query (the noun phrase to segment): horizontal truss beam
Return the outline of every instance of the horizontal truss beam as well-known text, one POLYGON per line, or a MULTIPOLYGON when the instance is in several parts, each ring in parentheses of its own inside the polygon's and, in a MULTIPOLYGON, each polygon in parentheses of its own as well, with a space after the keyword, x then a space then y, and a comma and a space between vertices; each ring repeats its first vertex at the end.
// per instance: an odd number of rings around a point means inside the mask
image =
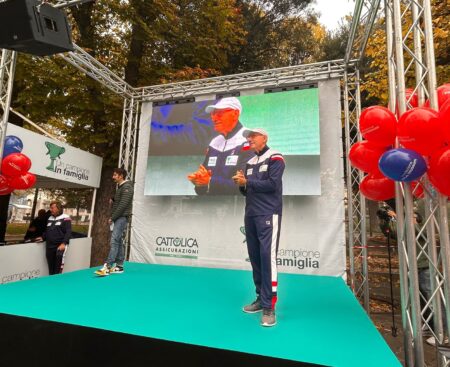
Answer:
POLYGON ((138 93, 135 97, 144 101, 151 101, 178 98, 188 96, 223 93, 230 93, 234 91, 256 88, 283 87, 297 84, 306 83, 333 78, 342 78, 347 67, 343 60, 325 61, 324 62, 294 66, 239 74, 167 84, 137 88, 138 93))

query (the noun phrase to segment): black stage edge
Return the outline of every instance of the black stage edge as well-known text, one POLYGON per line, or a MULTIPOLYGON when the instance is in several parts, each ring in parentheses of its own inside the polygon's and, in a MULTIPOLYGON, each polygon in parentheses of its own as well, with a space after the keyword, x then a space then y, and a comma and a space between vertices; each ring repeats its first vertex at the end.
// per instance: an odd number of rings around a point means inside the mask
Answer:
MULTIPOLYGON (((325 367, 322 365, 299 362, 245 353, 173 342, 98 329, 10 315, 0 313, 0 366, 25 366, 29 367, 40 366, 76 367, 85 366, 141 366, 164 367, 178 365, 182 366, 209 367, 275 367, 325 367)), ((65 312, 56 306, 54 312, 65 312)))

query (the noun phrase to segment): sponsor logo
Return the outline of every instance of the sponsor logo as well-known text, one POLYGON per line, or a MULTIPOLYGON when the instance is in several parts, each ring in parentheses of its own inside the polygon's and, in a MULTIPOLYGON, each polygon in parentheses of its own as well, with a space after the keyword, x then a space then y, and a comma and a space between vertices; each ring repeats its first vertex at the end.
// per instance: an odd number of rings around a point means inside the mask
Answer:
POLYGON ((198 259, 199 248, 197 240, 194 238, 170 237, 163 237, 161 236, 156 238, 155 256, 185 258, 194 259, 198 259))
POLYGON ((207 166, 216 166, 217 161, 217 157, 209 157, 209 158, 207 166))
POLYGON ((309 268, 317 269, 320 268, 320 258, 321 256, 320 251, 303 249, 279 249, 278 253, 277 262, 277 266, 284 266, 290 268, 295 268, 301 270, 309 268))
POLYGON ((1 284, 3 284, 11 282, 23 280, 36 278, 40 276, 40 270, 38 269, 32 269, 34 270, 29 270, 18 273, 10 274, 2 276, 0 285, 1 284))
POLYGON ((226 159, 225 165, 228 166, 236 166, 238 161, 238 155, 229 155, 231 156, 227 156, 226 159))
POLYGON ((401 178, 402 181, 408 178, 414 170, 417 164, 417 159, 412 160, 414 161, 409 162, 409 163, 402 175, 401 178))
POLYGON ((51 142, 45 142, 45 144, 48 150, 46 154, 47 155, 49 155, 50 160, 50 164, 46 168, 46 169, 54 172, 55 170, 55 160, 60 158, 62 154, 66 153, 65 152, 65 148, 57 145, 51 142))
MULTIPOLYGON (((240 227, 240 231, 244 236, 244 238, 242 243, 245 244, 246 244, 246 234, 245 227, 243 226, 240 227)), ((249 260, 248 256, 245 260, 246 262, 250 262, 250 258, 249 260)))
POLYGON ((61 155, 65 153, 65 148, 57 145, 51 142, 46 141, 45 144, 48 150, 46 155, 49 155, 50 160, 50 164, 45 168, 48 170, 67 177, 73 177, 80 181, 89 181, 89 170, 84 168, 79 167, 71 164, 65 163, 61 160, 61 155))

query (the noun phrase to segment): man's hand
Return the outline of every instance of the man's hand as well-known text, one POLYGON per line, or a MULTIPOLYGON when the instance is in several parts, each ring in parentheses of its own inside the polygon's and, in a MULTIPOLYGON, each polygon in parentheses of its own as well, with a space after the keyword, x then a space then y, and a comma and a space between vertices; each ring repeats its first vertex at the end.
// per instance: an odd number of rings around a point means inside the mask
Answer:
POLYGON ((240 186, 245 186, 247 182, 247 179, 246 179, 244 174, 242 170, 238 170, 234 176, 232 178, 235 183, 240 186))
POLYGON ((58 246, 57 250, 60 251, 64 251, 66 246, 64 243, 62 243, 58 246))
POLYGON ((387 213, 390 217, 395 218, 396 218, 396 214, 395 212, 391 210, 387 210, 387 213))
POLYGON ((36 242, 43 242, 43 238, 42 237, 38 237, 33 240, 36 242))
POLYGON ((188 180, 189 180, 196 186, 204 186, 208 185, 211 179, 212 174, 211 170, 207 170, 203 165, 200 165, 198 170, 195 172, 187 176, 188 180))

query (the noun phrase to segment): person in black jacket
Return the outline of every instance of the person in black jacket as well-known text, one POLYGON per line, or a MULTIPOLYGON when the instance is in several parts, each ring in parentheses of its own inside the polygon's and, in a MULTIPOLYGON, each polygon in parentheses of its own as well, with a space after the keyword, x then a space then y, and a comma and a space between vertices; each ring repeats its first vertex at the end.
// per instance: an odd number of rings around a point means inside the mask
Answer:
POLYGON ((57 201, 53 201, 50 205, 50 209, 51 215, 48 219, 46 229, 41 238, 37 238, 36 240, 46 240, 46 256, 50 275, 62 273, 64 265, 64 260, 68 247, 72 231, 71 224, 71 217, 63 213, 63 207, 61 203, 57 201))
POLYGON ((261 325, 270 327, 276 325, 275 308, 277 297, 277 258, 282 212, 282 178, 285 167, 284 157, 280 153, 267 146, 268 134, 264 129, 256 128, 243 132, 255 154, 247 163, 245 171, 238 170, 233 178, 234 182, 239 186, 239 190, 246 198, 245 215, 244 219, 248 251, 253 273, 253 278, 256 290, 256 300, 242 309, 248 314, 262 311, 261 325))
POLYGON ((133 191, 133 186, 131 182, 126 180, 127 172, 125 169, 119 168, 114 169, 112 178, 118 186, 114 197, 112 200, 112 213, 109 222, 112 231, 111 238, 111 245, 108 257, 103 267, 95 271, 95 274, 102 276, 106 276, 110 274, 116 274, 123 273, 124 270, 123 266, 125 258, 125 250, 123 240, 123 236, 126 230, 129 218, 131 214, 133 191))
POLYGON ((41 208, 38 212, 38 216, 36 217, 32 220, 24 237, 25 242, 30 242, 36 239, 37 238, 42 237, 44 232, 45 232, 47 224, 47 221, 51 214, 47 216, 46 210, 41 208))
POLYGON ((206 107, 206 112, 210 112, 214 130, 220 134, 213 138, 209 145, 203 162, 197 171, 188 175, 188 179, 195 187, 195 192, 199 195, 236 195, 240 193, 233 181, 232 177, 236 171, 244 168, 246 163, 253 155, 248 146, 246 139, 242 134, 246 129, 239 121, 239 117, 242 111, 242 106, 238 99, 234 97, 227 97, 221 99, 214 104, 206 107))

